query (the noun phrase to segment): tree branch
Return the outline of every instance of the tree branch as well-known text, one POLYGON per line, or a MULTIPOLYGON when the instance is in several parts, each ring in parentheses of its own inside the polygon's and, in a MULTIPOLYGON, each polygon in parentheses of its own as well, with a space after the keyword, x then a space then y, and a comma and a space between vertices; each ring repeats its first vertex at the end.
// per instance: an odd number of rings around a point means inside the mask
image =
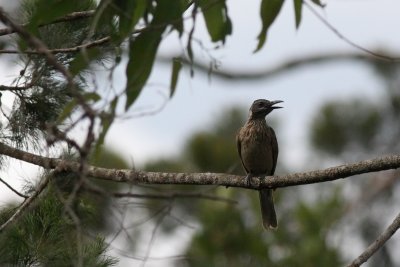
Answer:
POLYGON ((10 218, 4 223, 0 226, 0 233, 8 226, 22 216, 23 213, 33 202, 45 188, 46 187, 48 183, 50 178, 49 176, 45 176, 35 191, 29 198, 25 199, 10 218))
POLYGON ((367 261, 376 251, 384 245, 387 240, 389 240, 400 227, 400 213, 399 213, 392 223, 389 226, 374 242, 370 244, 366 250, 350 264, 349 263, 348 267, 357 267, 361 265, 367 261))
MULTIPOLYGON (((84 49, 102 45, 110 41, 112 37, 108 36, 107 36, 102 38, 89 42, 79 45, 72 47, 66 48, 48 49, 49 53, 53 54, 66 53, 76 53, 82 51, 82 49, 84 49)), ((2 49, 4 50, 0 50, 0 54, 43 54, 42 52, 34 50, 28 50, 22 51, 16 50, 2 49)))
POLYGON ((1 178, 0 177, 0 182, 1 182, 12 191, 19 196, 26 199, 27 198, 29 197, 19 192, 10 185, 5 181, 1 178))
MULTIPOLYGON (((269 176, 266 180, 262 177, 254 177, 252 185, 248 186, 246 181, 243 176, 219 173, 179 173, 149 172, 125 169, 109 169, 91 166, 87 166, 87 175, 95 178, 100 179, 118 182, 128 182, 138 184, 175 184, 198 185, 218 185, 230 187, 239 187, 253 189, 259 189, 260 187, 273 188, 283 187, 331 181, 360 174, 400 168, 400 155, 389 155, 370 160, 366 160, 351 164, 347 164, 320 170, 277 176, 269 176)), ((64 171, 75 172, 79 172, 80 164, 77 162, 45 157, 37 155, 17 149, 0 142, 0 153, 7 156, 40 166, 46 169, 53 169, 58 168, 64 171)))
POLYGON ((0 85, 0 91, 24 91, 30 89, 32 86, 32 84, 26 84, 28 85, 18 86, 12 86, 4 85, 0 85))
MULTIPOLYGON (((242 69, 234 70, 225 68, 217 69, 210 69, 210 65, 208 63, 196 62, 189 62, 183 55, 167 56, 159 56, 156 58, 157 62, 170 65, 171 63, 171 58, 180 58, 180 59, 184 65, 191 67, 197 70, 227 81, 245 80, 258 81, 256 80, 266 79, 284 74, 288 71, 302 67, 306 67, 312 65, 340 62, 341 61, 354 61, 374 63, 380 61, 376 57, 366 54, 355 52, 340 53, 334 52, 332 53, 324 53, 299 57, 291 59, 270 67, 261 67, 256 70, 244 71, 242 69)), ((397 53, 385 53, 385 56, 393 58, 399 57, 397 53)))
POLYGON ((330 30, 340 39, 351 46, 372 56, 377 58, 378 59, 384 60, 390 62, 398 62, 400 61, 400 57, 392 57, 373 51, 362 46, 349 39, 349 38, 345 36, 337 29, 331 24, 321 15, 313 8, 311 4, 306 1, 302 1, 302 2, 317 18, 318 19, 330 30))
MULTIPOLYGON (((73 12, 65 16, 55 20, 49 23, 44 24, 40 24, 39 27, 40 27, 61 22, 71 21, 74 20, 91 17, 95 12, 95 10, 90 10, 86 11, 83 11, 73 12)), ((13 28, 2 28, 4 29, 0 29, 0 36, 8 35, 9 34, 16 33, 16 30, 13 28)), ((20 26, 24 27, 28 25, 29 24, 23 24, 20 26)))

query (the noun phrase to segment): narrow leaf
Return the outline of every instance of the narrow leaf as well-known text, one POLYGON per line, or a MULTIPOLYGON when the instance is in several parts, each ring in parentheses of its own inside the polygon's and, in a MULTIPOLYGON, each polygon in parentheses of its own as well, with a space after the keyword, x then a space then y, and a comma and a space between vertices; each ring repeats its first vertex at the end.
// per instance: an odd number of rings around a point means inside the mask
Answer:
MULTIPOLYGON (((143 0, 129 1, 123 0, 125 1, 116 1, 117 6, 116 10, 119 17, 119 24, 118 22, 119 30, 119 39, 122 40, 132 32, 135 26, 139 20, 144 14, 147 4, 147 0, 143 0)), ((109 6, 113 8, 113 5, 109 6)))
POLYGON ((101 96, 95 92, 88 92, 83 95, 83 98, 87 101, 91 101, 96 102, 100 100, 101 100, 101 96))
POLYGON ((91 62, 97 58, 102 55, 102 51, 98 48, 93 48, 84 50, 79 53, 72 61, 69 67, 69 71, 74 75, 75 75, 87 68, 91 62))
POLYGON ((79 0, 38 0, 33 3, 25 3, 25 5, 35 5, 27 8, 32 8, 33 12, 29 22, 28 28, 35 27, 41 24, 46 24, 56 19, 64 16, 72 12, 76 11, 80 11, 90 9, 90 5, 83 3, 79 0))
POLYGON ((180 59, 178 58, 174 58, 172 64, 171 82, 170 85, 170 98, 172 98, 175 92, 175 91, 177 84, 179 73, 182 67, 182 63, 180 59))
MULTIPOLYGON (((74 109, 78 104, 77 100, 76 99, 72 99, 71 101, 66 104, 57 119, 57 123, 59 124, 63 122, 65 119, 71 115, 74 109)), ((90 93, 86 93, 83 95, 83 99, 87 102, 91 101, 96 102, 100 100, 102 98, 97 93, 93 92, 88 92, 90 93)))
POLYGON ((187 47, 187 52, 190 62, 193 63, 193 54, 192 43, 192 39, 191 36, 188 40, 187 47))
POLYGON ((107 112, 103 112, 100 117, 101 119, 101 128, 102 128, 96 143, 94 151, 95 157, 96 159, 99 155, 107 133, 113 121, 114 121, 116 108, 118 101, 119 97, 115 97, 111 103, 110 106, 110 111, 106 113, 107 112))
POLYGON ((57 124, 59 124, 63 122, 67 117, 71 115, 73 110, 77 105, 77 101, 74 99, 73 99, 65 105, 63 110, 61 112, 57 119, 57 124))
POLYGON ((227 12, 227 8, 226 4, 224 0, 215 1, 201 0, 197 0, 196 3, 201 8, 206 25, 210 36, 212 41, 215 42, 220 41, 225 42, 226 37, 232 33, 232 24, 227 12))
POLYGON ((168 15, 173 28, 177 31, 178 31, 180 37, 183 33, 184 29, 183 16, 183 14, 188 7, 187 2, 186 0, 175 0, 173 1, 167 1, 169 6, 169 10, 167 7, 167 9, 170 14, 168 15))
POLYGON ((312 0, 313 3, 323 8, 327 5, 320 2, 322 1, 318 0, 312 0))
POLYGON ((258 36, 258 40, 259 40, 256 50, 253 52, 256 52, 260 50, 263 46, 266 40, 267 32, 269 28, 272 24, 276 18, 280 11, 283 4, 284 0, 262 0, 261 4, 260 13, 262 21, 262 29, 258 36))
POLYGON ((162 38, 162 34, 168 25, 171 25, 179 31, 183 30, 183 26, 176 25, 182 18, 186 6, 184 0, 176 0, 172 1, 168 0, 158 0, 153 15, 153 19, 149 25, 150 31, 145 31, 130 42, 129 51, 129 60, 126 71, 127 78, 126 95, 127 96, 126 109, 130 107, 139 95, 147 80, 150 75, 153 65, 157 50, 162 38))
POLYGON ((302 15, 302 6, 303 0, 293 0, 294 2, 295 19, 296 26, 297 30, 299 26, 301 21, 302 15))
POLYGON ((126 104, 126 110, 131 106, 136 99, 140 93, 148 78, 151 72, 158 47, 161 40, 161 35, 163 31, 155 31, 147 31, 142 33, 136 38, 130 42, 129 51, 129 61, 126 70, 127 81, 126 90, 127 101, 126 104))

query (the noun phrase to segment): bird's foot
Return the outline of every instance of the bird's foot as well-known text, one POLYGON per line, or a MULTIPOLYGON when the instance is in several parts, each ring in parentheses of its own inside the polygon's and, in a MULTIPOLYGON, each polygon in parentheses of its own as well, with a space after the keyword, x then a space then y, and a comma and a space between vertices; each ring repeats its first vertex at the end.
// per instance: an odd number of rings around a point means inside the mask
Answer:
POLYGON ((247 183, 247 186, 251 187, 249 186, 251 186, 251 182, 253 175, 250 173, 249 172, 245 178, 247 183))

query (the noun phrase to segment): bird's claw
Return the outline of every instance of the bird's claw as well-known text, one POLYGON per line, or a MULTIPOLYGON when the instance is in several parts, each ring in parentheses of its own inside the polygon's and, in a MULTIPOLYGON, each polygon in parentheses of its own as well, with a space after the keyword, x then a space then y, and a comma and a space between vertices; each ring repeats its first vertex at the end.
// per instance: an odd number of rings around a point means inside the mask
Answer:
POLYGON ((251 184, 251 180, 253 176, 253 174, 252 176, 249 172, 245 178, 247 183, 248 188, 249 187, 253 184, 251 184))

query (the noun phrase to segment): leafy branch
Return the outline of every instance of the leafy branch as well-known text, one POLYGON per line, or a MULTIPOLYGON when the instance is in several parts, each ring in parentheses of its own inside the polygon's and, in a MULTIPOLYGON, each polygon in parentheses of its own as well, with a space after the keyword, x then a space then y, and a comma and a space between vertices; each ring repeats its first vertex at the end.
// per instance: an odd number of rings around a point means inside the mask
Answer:
MULTIPOLYGON (((71 21, 90 17, 95 13, 95 10, 89 10, 87 11, 83 11, 73 12, 63 17, 57 19, 51 22, 43 24, 40 24, 39 27, 40 27, 61 22, 71 21)), ((10 27, 11 28, 6 28, 0 29, 0 36, 3 36, 18 32, 15 29, 10 27)), ((29 25, 28 24, 23 24, 19 26, 25 27, 29 25)))

